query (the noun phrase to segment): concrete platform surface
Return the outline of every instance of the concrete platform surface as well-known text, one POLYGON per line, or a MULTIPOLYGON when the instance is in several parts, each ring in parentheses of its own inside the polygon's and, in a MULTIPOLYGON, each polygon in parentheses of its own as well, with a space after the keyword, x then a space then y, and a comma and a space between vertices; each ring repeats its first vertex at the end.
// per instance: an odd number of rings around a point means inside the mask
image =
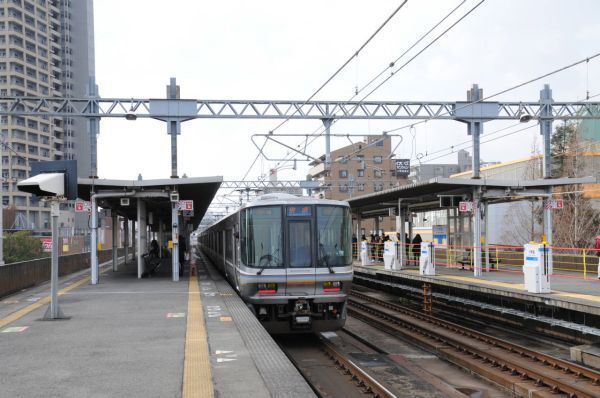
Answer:
POLYGON ((170 281, 169 266, 165 265, 156 276, 137 280, 135 267, 129 265, 114 273, 111 268, 103 267, 99 285, 89 285, 89 271, 83 272, 61 279, 59 303, 68 320, 41 321, 47 306, 48 284, 5 298, 0 303, 0 397, 177 397, 191 390, 185 386, 203 375, 208 375, 211 387, 204 386, 202 393, 189 396, 256 397, 282 396, 305 397, 314 395, 306 383, 241 301, 218 275, 207 269, 208 265, 200 264, 199 275, 190 281, 187 276, 177 283, 170 281), (206 348, 206 353, 190 351, 194 346, 193 336, 205 336, 198 343, 206 348), (282 384, 286 377, 290 384, 283 395, 282 384), (201 305, 192 309, 192 298, 201 305), (199 318, 190 318, 191 313, 199 313, 199 318))

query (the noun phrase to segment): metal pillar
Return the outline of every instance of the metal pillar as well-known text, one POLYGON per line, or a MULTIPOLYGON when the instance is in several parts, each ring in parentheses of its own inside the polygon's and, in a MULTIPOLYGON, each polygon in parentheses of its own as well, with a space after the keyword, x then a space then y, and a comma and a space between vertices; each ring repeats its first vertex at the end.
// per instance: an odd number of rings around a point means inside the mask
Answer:
MULTIPOLYGON (((473 119, 468 122, 468 134, 472 136, 472 145, 473 149, 472 160, 472 178, 480 179, 480 136, 483 132, 483 121, 473 119)), ((479 89, 477 84, 474 84, 471 89, 467 93, 467 100, 470 102, 480 101, 483 97, 482 89, 479 89)))
POLYGON ((136 221, 132 219, 131 226, 132 226, 131 231, 131 257, 132 261, 136 261, 136 221))
POLYGON ((95 197, 92 193, 91 200, 91 243, 90 241, 91 263, 90 265, 91 269, 91 284, 94 285, 99 284, 98 254, 97 252, 98 248, 98 238, 97 234, 98 222, 98 211, 95 197))
POLYGON ((476 188, 473 193, 473 243, 472 256, 474 267, 474 277, 482 277, 481 250, 481 199, 479 190, 476 188))
MULTIPOLYGON (((99 118, 90 117, 92 118, 88 118, 90 139, 91 159, 90 178, 98 178, 97 167, 97 136, 99 132, 99 118)), ((98 88, 95 83, 95 79, 93 76, 89 78, 88 85, 88 95, 93 98, 98 98, 98 88)), ((97 106, 93 104, 91 106, 93 107, 92 111, 96 113, 98 112, 97 106)))
POLYGON ((400 224, 400 230, 399 228, 400 236, 400 240, 399 261, 401 268, 407 265, 406 249, 408 242, 406 242, 406 230, 405 226, 406 210, 399 206, 400 224))
POLYGON ((175 282, 179 281, 179 254, 178 229, 178 212, 176 203, 172 203, 172 245, 173 243, 172 252, 172 280, 175 282))
POLYGON ((112 216, 112 254, 113 268, 113 272, 118 271, 118 247, 117 243, 118 239, 118 219, 117 215, 113 209, 112 216))
MULTIPOLYGON (((177 119, 166 119, 167 124, 168 132, 171 136, 171 178, 178 178, 177 169, 177 135, 180 134, 180 126, 181 120, 177 119)), ((167 86, 167 99, 179 99, 179 88, 176 84, 176 78, 171 78, 169 86, 167 86)))
POLYGON ((58 302, 58 280, 59 276, 58 263, 59 240, 58 231, 59 203, 56 199, 51 202, 51 219, 52 241, 51 266, 51 299, 50 304, 43 318, 45 320, 63 319, 66 318, 60 309, 58 302))
POLYGON ((489 206, 487 200, 484 204, 484 222, 485 250, 485 256, 486 268, 486 272, 490 272, 490 264, 489 239, 488 241, 489 233, 489 214, 488 216, 489 206))
POLYGON ((124 247, 124 263, 126 266, 127 260, 128 262, 129 242, 129 220, 126 218, 124 218, 124 239, 123 243, 124 247))
POLYGON ((331 162, 330 141, 330 129, 333 119, 322 119, 322 121, 325 127, 325 143, 326 147, 325 156, 325 168, 326 170, 330 170, 331 166, 331 162))
POLYGON ((142 257, 146 248, 146 205, 145 201, 141 198, 137 198, 137 220, 138 224, 137 233, 137 271, 138 278, 141 278, 143 273, 145 270, 145 266, 143 257, 142 257))
MULTIPOLYGON (((543 166, 543 175, 545 179, 552 178, 551 138, 553 125, 552 104, 553 102, 552 91, 547 83, 540 92, 540 103, 544 104, 540 113, 540 132, 543 137, 544 152, 543 157, 544 161, 543 166)), ((546 237, 546 241, 550 249, 548 260, 548 270, 551 275, 553 272, 553 265, 551 248, 553 240, 552 221, 552 209, 548 206, 543 206, 544 231, 546 237)), ((548 187, 546 199, 551 199, 552 189, 548 187)))
POLYGON ((158 237, 159 251, 159 257, 161 258, 163 257, 162 252, 162 248, 164 245, 164 240, 165 242, 164 235, 165 235, 164 228, 164 224, 162 220, 160 220, 158 221, 159 227, 158 237))

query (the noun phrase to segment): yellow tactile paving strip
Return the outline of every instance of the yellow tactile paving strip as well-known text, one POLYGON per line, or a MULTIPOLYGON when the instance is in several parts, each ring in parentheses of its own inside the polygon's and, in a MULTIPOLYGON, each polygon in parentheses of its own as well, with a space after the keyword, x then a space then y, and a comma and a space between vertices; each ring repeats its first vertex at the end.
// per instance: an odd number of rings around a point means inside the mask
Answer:
POLYGON ((204 325, 203 312, 197 277, 190 274, 189 285, 186 339, 182 394, 183 398, 208 397, 213 397, 214 395, 206 331, 204 325))
MULTIPOLYGON (((17 320, 35 310, 47 304, 51 301, 51 296, 49 295, 11 314, 4 318, 0 319, 0 329, 7 325, 17 320)), ((90 281, 90 277, 87 277, 75 282, 68 286, 64 288, 59 290, 58 295, 62 295, 90 281)), ((103 273, 109 269, 106 269, 100 272, 103 273)))

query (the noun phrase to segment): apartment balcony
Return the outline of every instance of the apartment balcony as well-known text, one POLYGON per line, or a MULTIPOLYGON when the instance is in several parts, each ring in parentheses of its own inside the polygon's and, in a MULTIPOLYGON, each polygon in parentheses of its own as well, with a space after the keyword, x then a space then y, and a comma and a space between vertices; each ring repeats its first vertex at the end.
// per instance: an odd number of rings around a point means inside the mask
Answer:
POLYGON ((314 178, 318 178, 323 177, 326 172, 325 167, 325 163, 320 163, 310 169, 308 174, 314 178))

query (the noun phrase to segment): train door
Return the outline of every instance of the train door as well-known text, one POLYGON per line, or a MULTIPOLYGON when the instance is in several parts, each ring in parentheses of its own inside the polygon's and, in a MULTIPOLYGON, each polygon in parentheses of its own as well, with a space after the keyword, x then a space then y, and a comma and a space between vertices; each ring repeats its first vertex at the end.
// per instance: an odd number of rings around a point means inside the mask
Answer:
POLYGON ((316 277, 314 263, 314 249, 312 233, 313 229, 313 220, 310 214, 290 217, 290 208, 288 208, 288 215, 286 223, 287 258, 286 277, 286 295, 291 296, 309 296, 315 294, 316 277))

